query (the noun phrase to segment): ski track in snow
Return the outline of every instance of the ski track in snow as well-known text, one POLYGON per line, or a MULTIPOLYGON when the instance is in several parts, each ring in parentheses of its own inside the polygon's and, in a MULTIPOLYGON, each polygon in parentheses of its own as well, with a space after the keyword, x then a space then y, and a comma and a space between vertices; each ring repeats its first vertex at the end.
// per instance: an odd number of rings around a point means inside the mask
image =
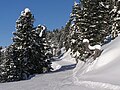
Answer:
POLYGON ((77 85, 84 85, 85 87, 94 88, 96 89, 99 88, 99 90, 120 90, 120 86, 107 83, 100 82, 86 81, 79 81, 75 80, 74 84, 77 85))
POLYGON ((99 90, 120 90, 120 86, 119 85, 115 85, 108 83, 101 82, 87 81, 84 80, 84 81, 78 79, 74 73, 73 75, 73 80, 75 85, 87 87, 95 89, 99 88, 99 90))
MULTIPOLYGON (((81 75, 78 76, 82 76, 83 74, 87 72, 87 69, 90 67, 89 65, 95 64, 94 63, 91 64, 91 63, 89 64, 89 63, 83 64, 83 66, 80 67, 79 66, 75 73, 75 71, 73 71, 73 80, 75 85, 78 85, 78 86, 84 86, 85 87, 93 88, 93 89, 99 88, 99 90, 120 90, 120 86, 119 85, 114 85, 109 83, 104 83, 104 82, 85 81, 85 80, 83 81, 78 79, 77 77, 76 74, 79 69, 81 71, 81 75), (88 66, 89 66, 89 67, 88 66), (80 69, 81 69, 81 70, 80 69)), ((80 77, 79 77, 80 78, 80 77)))

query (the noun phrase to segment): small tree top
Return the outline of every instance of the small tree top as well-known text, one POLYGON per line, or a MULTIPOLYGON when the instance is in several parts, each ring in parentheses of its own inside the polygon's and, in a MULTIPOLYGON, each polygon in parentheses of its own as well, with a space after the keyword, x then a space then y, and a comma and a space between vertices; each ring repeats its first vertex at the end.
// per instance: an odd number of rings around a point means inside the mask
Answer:
POLYGON ((31 12, 29 8, 25 8, 25 10, 21 12, 21 14, 22 16, 26 16, 26 14, 31 12))
POLYGON ((24 12, 26 13, 31 12, 29 8, 25 8, 24 12))

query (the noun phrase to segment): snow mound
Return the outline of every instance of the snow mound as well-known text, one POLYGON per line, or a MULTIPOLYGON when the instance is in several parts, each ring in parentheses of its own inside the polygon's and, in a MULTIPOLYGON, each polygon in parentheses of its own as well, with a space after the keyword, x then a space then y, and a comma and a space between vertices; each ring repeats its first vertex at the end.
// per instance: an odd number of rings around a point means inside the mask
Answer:
POLYGON ((56 71, 60 69, 61 67, 62 66, 57 63, 53 62, 52 61, 51 67, 54 69, 51 71, 56 71))
POLYGON ((95 60, 94 60, 91 58, 88 59, 89 62, 85 63, 81 62, 78 63, 76 67, 73 71, 74 84, 75 83, 77 85, 81 85, 85 86, 87 85, 89 87, 96 88, 100 88, 96 90, 120 90, 120 77, 119 79, 120 73, 120 52, 119 54, 120 48, 120 36, 118 37, 114 40, 108 44, 102 47, 102 49, 104 49, 100 57, 99 57, 95 60))
POLYGON ((101 50, 101 45, 96 45, 94 46, 96 50, 97 49, 101 50))
POLYGON ((71 62, 72 63, 76 63, 75 60, 75 58, 72 58, 70 54, 71 53, 71 49, 69 49, 60 59, 64 61, 71 62))
POLYGON ((89 40, 87 39, 83 39, 83 43, 87 43, 85 42, 89 43, 89 40))

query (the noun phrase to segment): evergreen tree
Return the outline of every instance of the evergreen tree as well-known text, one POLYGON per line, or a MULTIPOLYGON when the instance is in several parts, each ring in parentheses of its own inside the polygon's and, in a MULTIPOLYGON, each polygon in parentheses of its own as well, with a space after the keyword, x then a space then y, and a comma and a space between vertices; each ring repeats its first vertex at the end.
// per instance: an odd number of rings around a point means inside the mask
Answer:
POLYGON ((70 28, 72 20, 70 19, 67 23, 64 29, 64 46, 66 49, 67 52, 70 47, 70 28))
POLYGON ((73 8, 70 18, 71 21, 72 19, 72 23, 70 27, 70 36, 71 34, 70 38, 71 44, 70 43, 71 47, 72 55, 77 59, 75 60, 81 59, 79 60, 85 61, 84 48, 82 43, 83 37, 84 39, 82 30, 83 28, 83 15, 82 4, 78 3, 75 2, 73 8))
POLYGON ((16 81, 20 80, 20 73, 19 73, 17 68, 16 67, 17 64, 16 59, 17 55, 16 54, 15 49, 13 45, 10 45, 10 46, 6 48, 4 52, 2 52, 3 56, 2 57, 2 62, 0 64, 0 70, 1 68, 0 72, 1 70, 0 75, 0 82, 7 82, 16 81))
POLYGON ((106 36, 110 35, 111 30, 110 29, 110 17, 109 12, 110 12, 112 7, 111 6, 112 1, 110 0, 82 0, 81 3, 76 3, 75 1, 74 5, 71 15, 71 19, 73 23, 72 22, 71 29, 71 46, 72 52, 76 58, 77 59, 79 59, 83 61, 91 55, 92 54, 88 52, 84 50, 86 49, 85 48, 84 45, 82 41, 84 40, 82 39, 89 39, 90 41, 90 45, 100 44, 104 44, 104 40, 106 39, 106 36))
MULTIPOLYGON (((40 47, 41 51, 41 58, 42 56, 41 60, 43 57, 44 62, 45 61, 43 65, 43 72, 47 72, 51 70, 49 69, 53 69, 51 67, 51 60, 53 56, 52 53, 51 48, 48 42, 47 38, 46 34, 47 35, 46 29, 47 30, 46 26, 40 25, 38 25, 37 29, 36 27, 37 35, 38 33, 40 38, 36 38, 39 39, 37 40, 42 42, 38 43, 42 46, 40 47)), ((39 69, 39 68, 38 67, 38 69, 39 69)))
POLYGON ((49 70, 48 67, 49 69, 48 65, 48 61, 46 61, 46 58, 44 48, 44 39, 45 41, 44 36, 45 38, 44 29, 46 28, 42 27, 41 28, 39 32, 38 33, 38 29, 36 32, 35 28, 33 28, 34 17, 30 11, 30 10, 26 8, 22 13, 18 20, 17 19, 16 26, 17 32, 13 34, 16 36, 13 38, 14 43, 18 50, 19 52, 20 50, 20 54, 18 58, 21 61, 20 66, 21 67, 22 67, 21 73, 26 73, 28 76, 28 74, 41 73, 45 72, 44 69, 49 70))
POLYGON ((52 48, 52 52, 54 56, 58 56, 60 53, 61 48, 64 47, 64 28, 60 29, 55 29, 52 31, 47 33, 47 38, 51 48, 52 48))
POLYGON ((117 37, 120 32, 120 1, 118 0, 114 0, 113 3, 113 8, 110 13, 111 17, 111 27, 112 25, 111 31, 112 37, 113 39, 117 37))
POLYGON ((84 21, 83 29, 84 28, 82 32, 84 32, 84 38, 86 38, 90 40, 90 44, 93 45, 98 44, 102 44, 104 43, 104 39, 110 34, 110 25, 109 27, 110 21, 109 19, 110 17, 109 13, 111 9, 110 3, 111 5, 111 0, 84 0, 82 1, 83 5, 83 9, 84 21))
POLYGON ((34 19, 34 17, 31 12, 27 7, 21 14, 21 15, 16 22, 16 32, 12 33, 14 34, 13 41, 14 43, 7 48, 4 54, 4 59, 0 66, 1 68, 0 74, 0 78, 1 82, 5 82, 14 81, 24 80, 28 78, 29 78, 30 75, 38 73, 44 73, 50 71, 51 67, 51 63, 49 59, 47 54, 46 53, 46 45, 47 47, 45 40, 45 30, 46 28, 42 26, 39 30, 37 26, 37 29, 33 27, 34 19))

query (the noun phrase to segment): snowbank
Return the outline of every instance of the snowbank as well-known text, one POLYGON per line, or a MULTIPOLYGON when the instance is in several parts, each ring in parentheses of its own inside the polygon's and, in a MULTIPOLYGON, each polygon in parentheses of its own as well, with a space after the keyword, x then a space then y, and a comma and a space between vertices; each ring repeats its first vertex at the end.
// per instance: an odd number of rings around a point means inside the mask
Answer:
POLYGON ((60 59, 64 61, 71 62, 72 63, 76 63, 75 58, 72 58, 70 54, 71 50, 70 48, 60 59))
MULTIPOLYGON (((73 71, 74 83, 77 85, 83 85, 89 87, 98 88, 102 88, 100 89, 96 89, 99 90, 120 90, 120 77, 119 79, 120 73, 120 68, 119 70, 120 66, 120 36, 118 37, 110 43, 108 45, 104 46, 103 47, 104 51, 102 52, 101 56, 91 63, 83 63, 79 62, 75 69, 73 71)), ((89 60, 93 60, 91 57, 89 60)))
POLYGON ((61 67, 62 66, 55 62, 52 62, 51 67, 54 69, 51 71, 56 71, 60 69, 61 67))

